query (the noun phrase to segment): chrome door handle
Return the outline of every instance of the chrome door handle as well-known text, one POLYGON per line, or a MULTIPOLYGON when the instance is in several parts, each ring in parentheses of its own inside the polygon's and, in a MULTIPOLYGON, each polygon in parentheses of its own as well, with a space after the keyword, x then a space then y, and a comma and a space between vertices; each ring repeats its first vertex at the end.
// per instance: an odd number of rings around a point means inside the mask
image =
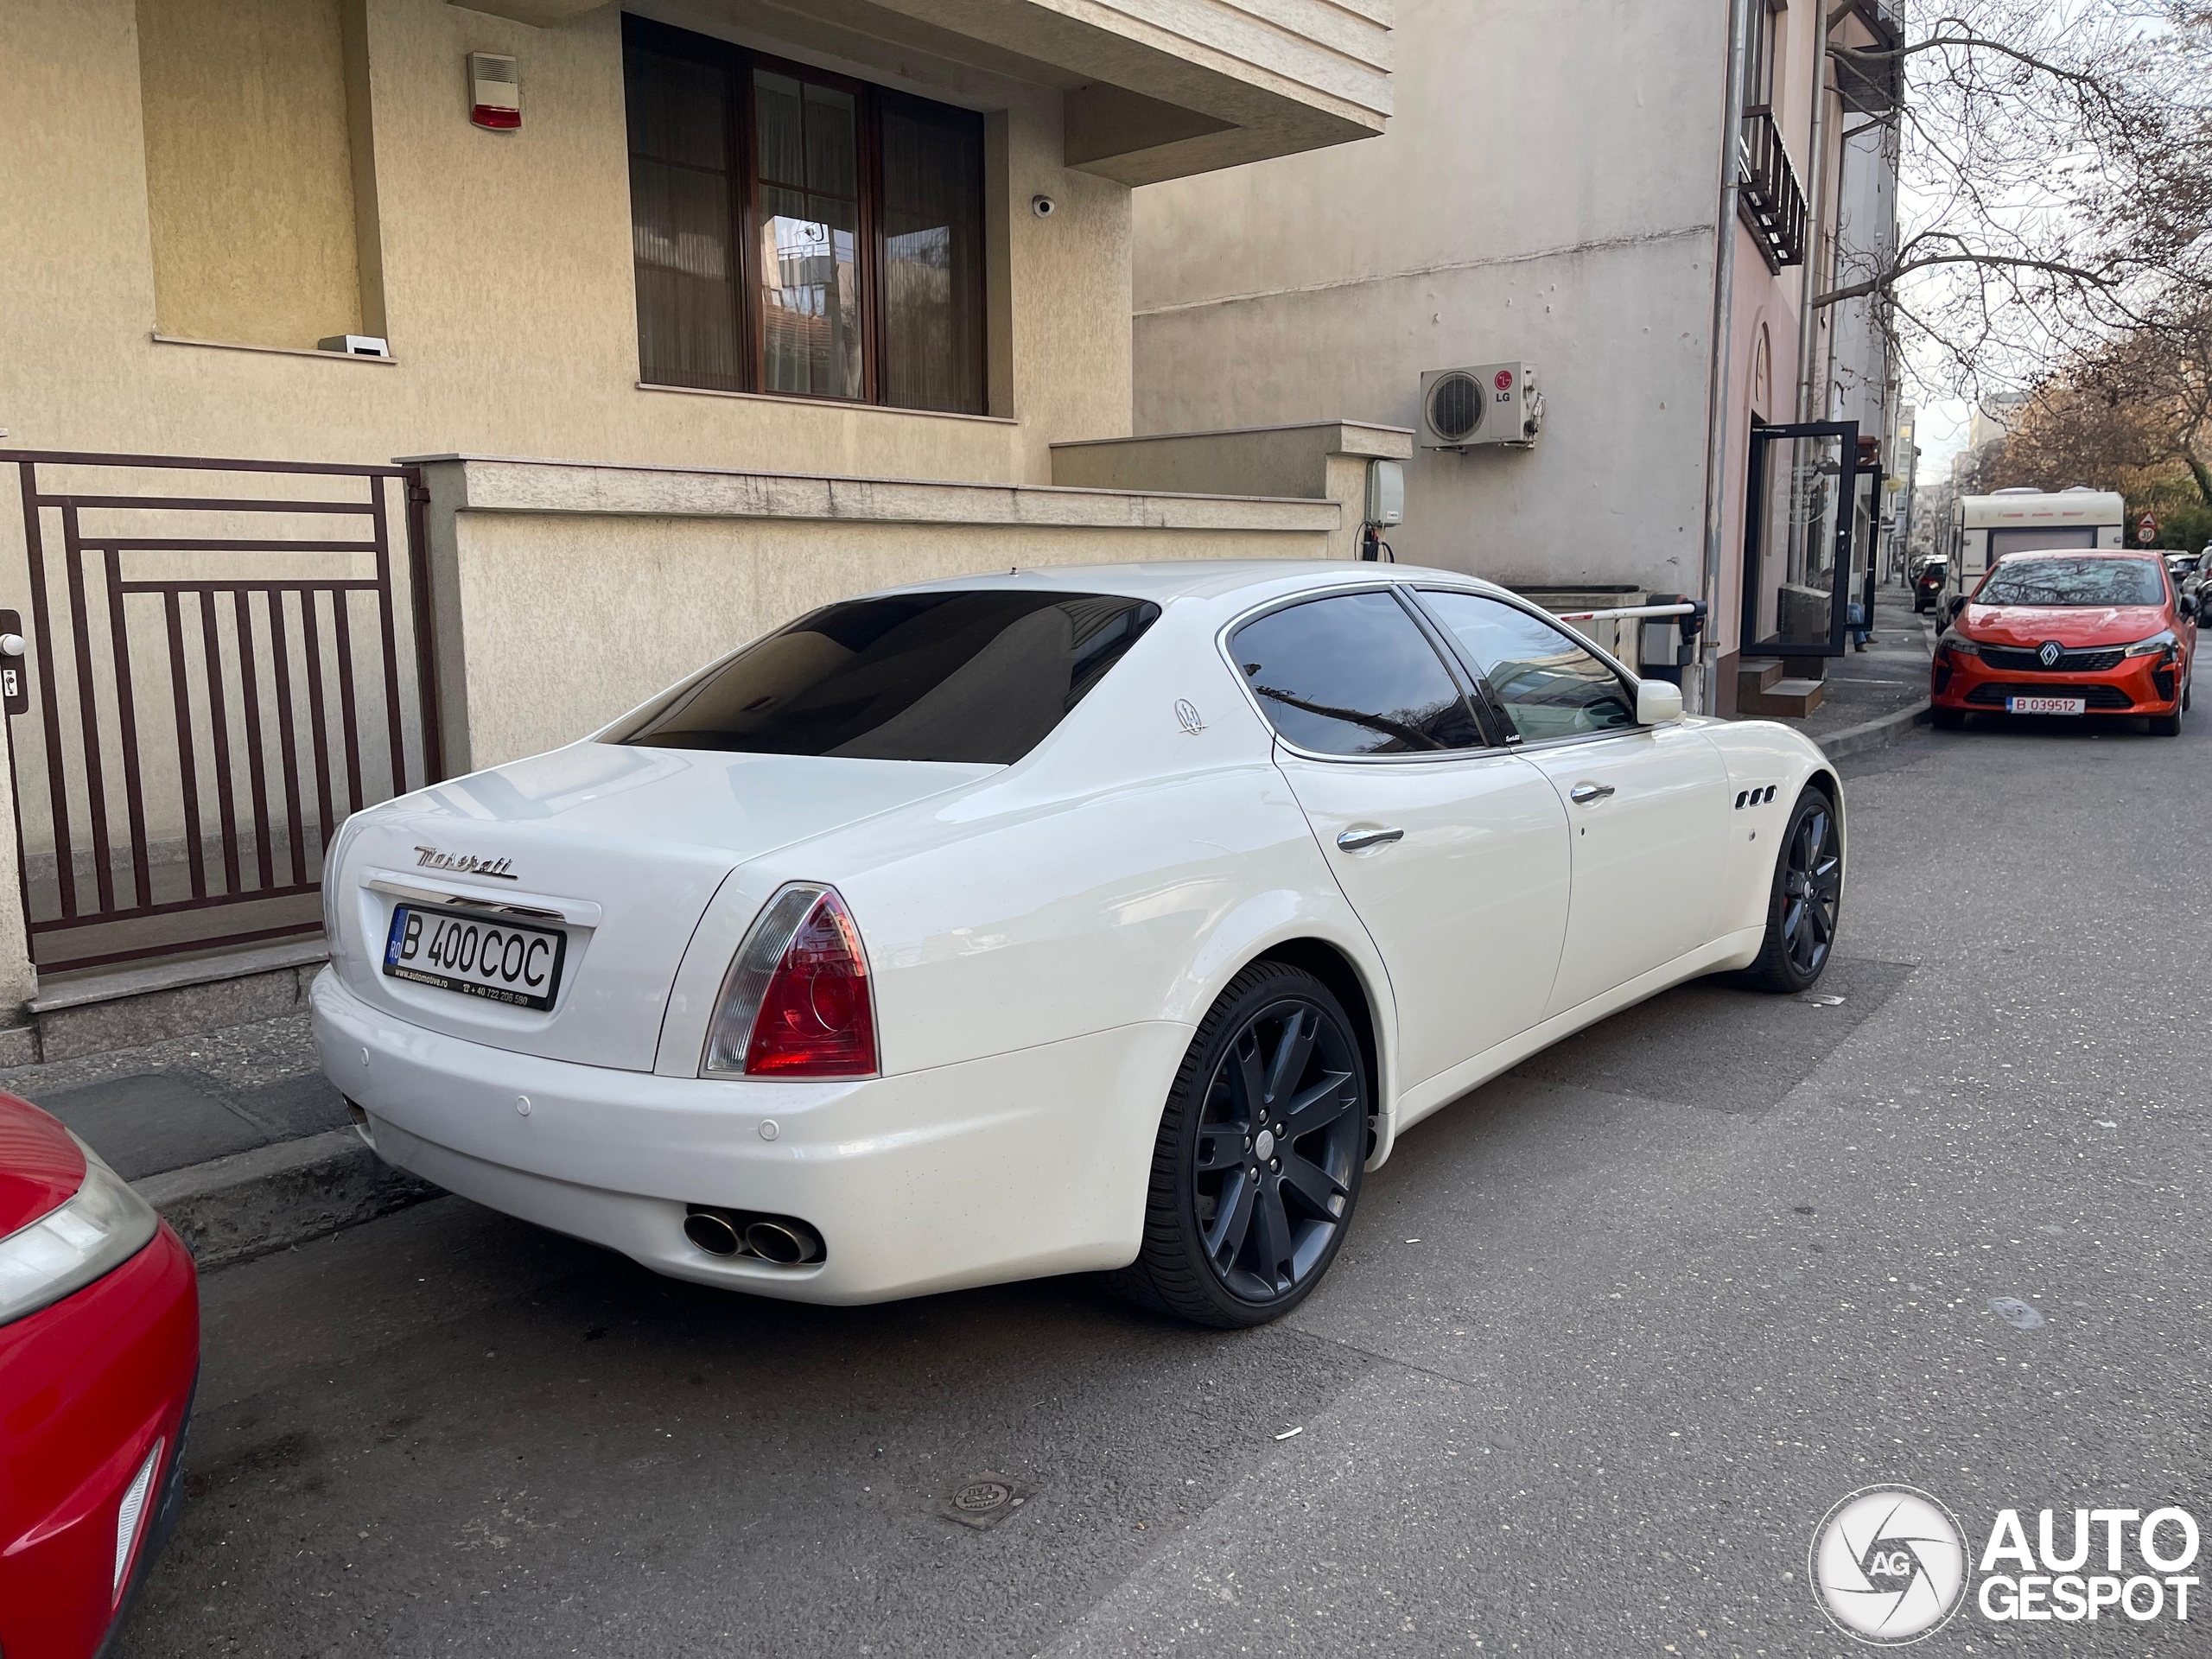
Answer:
POLYGON ((1578 804, 1587 805, 1611 797, 1616 792, 1614 786, 1586 782, 1573 786, 1569 792, 1569 799, 1578 804))
POLYGON ((1402 829, 1389 828, 1362 830, 1347 830, 1338 836, 1336 843, 1341 850, 1355 852, 1400 841, 1404 834, 1402 829))

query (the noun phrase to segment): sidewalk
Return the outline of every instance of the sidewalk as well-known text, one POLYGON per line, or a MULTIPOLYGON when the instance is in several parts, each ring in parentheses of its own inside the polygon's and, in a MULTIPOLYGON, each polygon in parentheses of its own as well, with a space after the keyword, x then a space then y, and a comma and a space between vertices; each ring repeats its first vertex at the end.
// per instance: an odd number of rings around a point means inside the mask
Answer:
POLYGON ((1835 758, 1886 741, 1911 724, 1911 716, 1927 704, 1935 617, 1914 614, 1907 591, 1892 585, 1877 590, 1872 640, 1865 652, 1853 651, 1828 661, 1824 701, 1809 716, 1787 721, 1824 746, 1835 758))
POLYGON ((283 1248, 434 1195, 435 1190, 382 1164, 352 1130, 343 1099, 323 1076, 306 1013, 87 1056, 0 1070, 0 1089, 32 1101, 57 1116, 162 1211, 193 1249, 203 1268, 283 1248))

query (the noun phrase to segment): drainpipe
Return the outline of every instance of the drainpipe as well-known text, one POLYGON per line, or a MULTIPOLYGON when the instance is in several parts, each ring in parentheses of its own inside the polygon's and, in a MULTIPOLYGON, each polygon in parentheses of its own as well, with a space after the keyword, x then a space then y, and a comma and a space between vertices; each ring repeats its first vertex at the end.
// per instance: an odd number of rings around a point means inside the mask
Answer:
POLYGON ((1916 442, 1919 416, 1916 409, 1911 439, 1908 441, 1906 486, 1900 547, 1904 563, 1908 571, 1910 566, 1912 537, 1916 508, 1917 467, 1921 451, 1916 442))
POLYGON ((1729 396, 1732 381, 1732 283, 1741 175, 1740 156, 1751 7, 1766 0, 1730 0, 1729 53, 1724 107, 1708 378, 1708 423, 1705 476, 1704 547, 1700 594, 1707 613, 1699 672, 1691 685, 1691 712, 1709 713, 1717 707, 1720 588, 1726 491, 1729 484, 1729 396))

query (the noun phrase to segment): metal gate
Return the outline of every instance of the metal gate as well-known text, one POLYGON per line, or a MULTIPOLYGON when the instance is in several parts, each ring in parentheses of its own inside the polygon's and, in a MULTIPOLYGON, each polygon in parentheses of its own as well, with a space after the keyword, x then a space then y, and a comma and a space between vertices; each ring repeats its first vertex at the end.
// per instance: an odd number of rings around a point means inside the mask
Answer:
POLYGON ((420 474, 403 467, 0 450, 20 477, 31 715, 10 722, 25 905, 35 963, 46 973, 275 939, 318 930, 322 853, 347 813, 439 778, 441 770, 420 474))

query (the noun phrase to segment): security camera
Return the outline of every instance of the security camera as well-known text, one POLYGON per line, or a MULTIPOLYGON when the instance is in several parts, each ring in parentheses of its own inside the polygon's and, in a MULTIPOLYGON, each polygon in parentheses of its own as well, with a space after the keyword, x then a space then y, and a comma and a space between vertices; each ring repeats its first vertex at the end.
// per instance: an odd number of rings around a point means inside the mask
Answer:
POLYGON ((1040 194, 1033 197, 1030 204, 1033 213, 1040 219, 1051 217, 1057 211, 1057 204, 1052 197, 1040 194))

